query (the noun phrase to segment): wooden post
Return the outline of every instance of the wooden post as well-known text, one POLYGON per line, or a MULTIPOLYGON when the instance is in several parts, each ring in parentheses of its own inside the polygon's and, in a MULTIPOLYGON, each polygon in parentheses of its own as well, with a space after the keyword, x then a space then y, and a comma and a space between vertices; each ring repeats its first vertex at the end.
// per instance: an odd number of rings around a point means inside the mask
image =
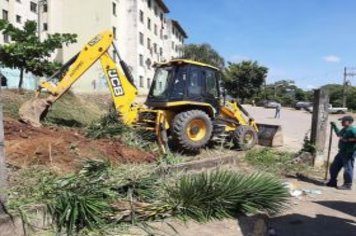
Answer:
POLYGON ((313 162, 314 166, 320 166, 324 164, 324 152, 327 134, 328 119, 329 97, 328 92, 324 89, 318 89, 314 91, 314 98, 313 111, 311 129, 311 136, 310 138, 311 142, 315 147, 316 151, 313 162))
POLYGON ((7 192, 6 194, 7 188, 7 172, 5 159, 4 144, 4 133, 3 112, 3 108, 2 101, 1 96, 2 98, 1 89, 1 84, 0 87, 0 215, 6 212, 5 211, 4 207, 7 199, 7 192))

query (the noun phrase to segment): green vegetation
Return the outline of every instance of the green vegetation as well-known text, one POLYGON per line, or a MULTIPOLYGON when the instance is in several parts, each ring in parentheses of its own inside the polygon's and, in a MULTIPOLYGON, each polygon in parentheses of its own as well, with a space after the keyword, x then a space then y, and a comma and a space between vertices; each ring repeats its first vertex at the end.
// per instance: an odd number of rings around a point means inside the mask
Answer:
POLYGON ((142 150, 151 151, 157 151, 158 147, 156 143, 152 141, 155 140, 153 133, 136 127, 134 128, 128 126, 122 123, 118 118, 118 113, 113 107, 108 113, 104 115, 99 119, 93 122, 87 126, 85 133, 87 137, 95 139, 100 138, 119 138, 123 142, 128 145, 142 150))
POLYGON ((239 98, 244 102, 245 99, 250 99, 257 95, 257 94, 261 93, 262 87, 265 81, 268 72, 268 68, 260 65, 255 61, 243 61, 239 63, 229 63, 229 64, 225 71, 225 77, 226 87, 230 95, 234 97, 239 98))
POLYGON ((297 101, 313 101, 313 91, 306 91, 296 86, 294 81, 290 80, 282 80, 269 84, 267 84, 263 90, 262 89, 260 93, 253 97, 254 101, 266 100, 264 99, 270 100, 274 100, 281 103, 284 106, 293 107, 297 101))
POLYGON ((264 211, 270 213, 276 213, 285 208, 288 197, 288 193, 286 189, 280 181, 270 176, 261 174, 244 175, 235 172, 218 170, 210 173, 206 172, 199 174, 194 174, 183 176, 173 187, 167 188, 169 199, 171 205, 176 205, 179 215, 184 218, 187 217, 200 222, 208 221, 214 219, 222 219, 236 216, 239 213, 255 213, 259 211, 264 211))
MULTIPOLYGON (((343 87, 342 85, 334 84, 329 84, 322 87, 326 89, 327 89, 329 93, 330 97, 330 103, 335 107, 341 107, 342 105, 342 95, 343 87)), ((351 110, 355 111, 356 109, 356 87, 352 86, 348 86, 346 92, 347 98, 346 102, 346 106, 351 110)))
MULTIPOLYGON (((99 119, 104 113, 106 107, 103 107, 103 105, 95 99, 84 99, 78 96, 76 96, 72 93, 68 92, 59 100, 51 107, 44 122, 45 122, 51 125, 57 125, 73 127, 82 127, 86 126, 90 124, 95 120, 99 119)), ((2 95, 4 114, 6 117, 10 117, 15 119, 19 119, 18 111, 21 105, 26 101, 35 96, 34 92, 24 91, 23 93, 19 93, 15 91, 9 90, 2 91, 2 95)))
POLYGON ((50 124, 72 127, 83 127, 88 125, 92 122, 100 117, 105 111, 105 107, 103 108, 100 107, 101 104, 98 104, 94 101, 90 101, 90 99, 85 99, 68 92, 51 107, 44 121, 50 124))
POLYGON ((23 91, 21 94, 17 92, 9 90, 2 90, 1 93, 3 105, 3 110, 5 118, 6 117, 10 117, 15 119, 19 119, 20 118, 18 113, 19 111, 20 106, 25 102, 34 97, 34 92, 23 91))
POLYGON ((37 23, 34 21, 26 21, 24 25, 23 29, 17 28, 5 20, 0 20, 0 32, 5 35, 11 37, 11 43, 0 45, 0 64, 6 67, 13 68, 18 68, 20 71, 20 78, 18 88, 22 88, 24 72, 30 72, 35 75, 39 76, 50 75, 60 68, 61 65, 57 62, 52 62, 50 59, 51 54, 57 49, 62 48, 63 44, 69 45, 76 42, 77 35, 73 34, 61 34, 57 33, 48 35, 45 40, 40 40, 37 33, 37 23))
POLYGON ((94 139, 106 137, 114 137, 122 134, 128 130, 128 127, 121 123, 118 119, 118 113, 114 110, 116 109, 111 109, 108 113, 103 115, 100 119, 93 121, 86 129, 86 136, 94 139))
POLYGON ((183 50, 183 54, 182 58, 192 60, 209 64, 215 66, 219 68, 224 68, 225 62, 223 57, 219 55, 219 53, 208 44, 187 44, 189 45, 184 45, 183 50))
POLYGON ((156 169, 153 165, 127 165, 115 167, 109 163, 101 161, 90 161, 84 163, 82 168, 77 173, 59 177, 49 172, 39 172, 36 168, 18 171, 18 176, 22 182, 11 182, 9 205, 12 212, 18 211, 21 206, 21 212, 36 205, 46 205, 56 230, 58 233, 65 232, 69 235, 92 231, 97 232, 109 230, 115 228, 125 227, 128 223, 136 225, 147 221, 160 220, 169 217, 177 217, 184 220, 191 219, 198 221, 207 221, 235 216, 241 213, 252 213, 264 211, 270 213, 276 213, 283 209, 287 206, 288 198, 287 190, 280 181, 270 175, 260 174, 244 175, 229 171, 219 170, 197 174, 182 175, 172 174, 164 176, 158 176, 156 169), (25 186, 25 191, 20 189, 25 186))
POLYGON ((257 149, 249 151, 246 155, 246 159, 247 163, 251 165, 264 172, 265 172, 277 175, 285 175, 299 173, 308 172, 311 168, 306 164, 293 162, 295 155, 294 153, 273 150, 271 149, 266 148, 262 149, 257 149))

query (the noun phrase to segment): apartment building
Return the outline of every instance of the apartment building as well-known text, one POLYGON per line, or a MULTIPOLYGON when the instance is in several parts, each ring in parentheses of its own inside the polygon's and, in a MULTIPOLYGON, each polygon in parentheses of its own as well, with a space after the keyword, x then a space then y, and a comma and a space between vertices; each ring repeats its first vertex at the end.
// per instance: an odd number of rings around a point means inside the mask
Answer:
MULTIPOLYGON (((129 66, 140 94, 147 94, 154 75, 153 63, 165 61, 181 56, 181 49, 187 36, 185 32, 177 21, 166 18, 170 10, 163 0, 85 0, 85 2, 77 0, 39 0, 40 6, 37 5, 39 1, 19 0, 0 0, 1 2, 5 2, 9 5, 21 5, 15 1, 21 1, 22 4, 27 5, 30 10, 23 19, 35 20, 40 19, 41 25, 41 36, 45 38, 46 33, 76 33, 78 36, 77 43, 58 51, 54 56, 55 59, 63 63, 68 60, 79 51, 86 42, 99 32, 110 29, 114 32, 115 42, 120 52, 121 56, 129 66), (38 15, 36 11, 31 13, 31 9, 35 6, 31 2, 36 3, 36 10, 40 9, 38 15), (27 16, 28 13, 31 17, 27 16)), ((77 81, 73 87, 74 92, 107 92, 105 76, 99 63, 96 63, 81 79, 77 81)), ((10 8, 4 8, 2 3, 1 8, 9 12, 15 12, 10 8)))
MULTIPOLYGON (((23 27, 24 23, 28 20, 33 20, 38 21, 38 0, 0 0, 0 18, 8 21, 17 27, 23 27)), ((8 80, 8 87, 17 87, 18 81, 17 81, 19 77, 20 73, 18 70, 14 70, 9 68, 0 68, 1 72, 8 80)), ((37 84, 37 80, 36 77, 30 74, 26 74, 24 81, 24 87, 29 88, 35 88, 37 84)), ((4 34, 0 34, 0 44, 8 43, 11 39, 8 35, 4 34)))
POLYGON ((187 37, 186 33, 178 21, 170 19, 167 19, 166 26, 166 33, 164 37, 165 37, 165 44, 166 60, 170 60, 172 59, 181 57, 183 52, 182 47, 184 45, 184 41, 187 37))
MULTIPOLYGON (((7 20, 8 21, 17 27, 22 27, 24 23, 28 20, 36 20, 37 22, 38 0, 0 0, 1 19, 7 20)), ((0 40, 0 44, 9 42, 10 40, 9 36, 7 35, 1 35, 0 40)))

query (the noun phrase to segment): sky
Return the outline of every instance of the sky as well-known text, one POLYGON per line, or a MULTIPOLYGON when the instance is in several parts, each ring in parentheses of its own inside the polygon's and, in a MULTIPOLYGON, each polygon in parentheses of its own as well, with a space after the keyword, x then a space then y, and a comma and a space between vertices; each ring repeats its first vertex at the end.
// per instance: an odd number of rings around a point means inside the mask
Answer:
MULTIPOLYGON (((350 0, 165 0, 170 10, 169 17, 178 20, 189 36, 186 43, 210 43, 227 61, 236 62, 243 60, 257 60, 259 64, 269 67, 267 82, 271 83, 279 80, 294 80, 298 86, 308 90, 329 83, 342 83, 343 67, 356 67, 356 0, 350 0)), ((350 81, 354 86, 356 83, 356 77, 350 81)))

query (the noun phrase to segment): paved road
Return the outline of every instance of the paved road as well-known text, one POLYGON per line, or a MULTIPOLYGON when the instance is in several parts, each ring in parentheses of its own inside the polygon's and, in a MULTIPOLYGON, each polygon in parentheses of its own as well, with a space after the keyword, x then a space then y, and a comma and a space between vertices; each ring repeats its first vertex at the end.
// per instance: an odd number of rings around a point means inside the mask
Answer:
MULTIPOLYGON (((267 109, 260 107, 245 106, 248 112, 255 118, 258 123, 277 124, 282 126, 283 133, 284 137, 284 145, 283 149, 291 151, 298 151, 301 149, 305 135, 310 135, 311 123, 311 119, 312 115, 308 112, 304 111, 299 111, 294 109, 288 108, 283 108, 281 111, 281 119, 274 119, 275 109, 267 109)), ((336 155, 337 150, 337 146, 338 138, 334 133, 333 139, 332 152, 332 156, 336 155)), ((329 114, 329 121, 334 121, 339 123, 338 119, 344 115, 329 114)), ((328 143, 329 131, 330 127, 328 127, 327 141, 328 143)), ((327 142, 325 148, 325 153, 327 150, 327 142)))

